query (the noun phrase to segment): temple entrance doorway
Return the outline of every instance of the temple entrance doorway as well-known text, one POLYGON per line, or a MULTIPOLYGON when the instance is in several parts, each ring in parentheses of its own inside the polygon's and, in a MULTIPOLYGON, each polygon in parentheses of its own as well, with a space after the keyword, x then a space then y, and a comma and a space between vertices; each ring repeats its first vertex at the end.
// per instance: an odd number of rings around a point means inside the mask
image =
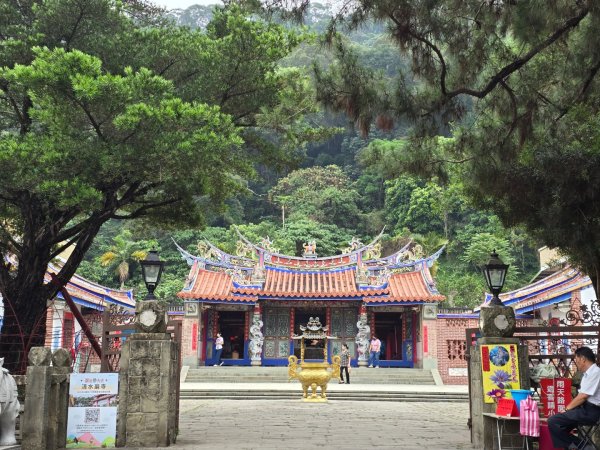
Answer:
POLYGON ((375 333, 382 343, 382 347, 380 356, 380 360, 403 360, 402 344, 403 340, 402 327, 403 314, 399 312, 377 312, 375 315, 375 333))
MULTIPOLYGON (((323 326, 327 326, 326 319, 326 308, 313 307, 299 308, 295 308, 294 327, 294 333, 301 336, 302 332, 299 326, 306 326, 310 318, 319 318, 319 320, 323 326)), ((305 343, 305 359, 323 359, 323 347, 326 343, 323 341, 310 342, 310 341, 305 343)), ((294 347, 294 354, 300 359, 300 347, 299 342, 294 347)))
POLYGON ((244 334, 246 313, 243 311, 221 311, 219 314, 219 329, 224 340, 222 359, 239 359, 244 357, 244 334))

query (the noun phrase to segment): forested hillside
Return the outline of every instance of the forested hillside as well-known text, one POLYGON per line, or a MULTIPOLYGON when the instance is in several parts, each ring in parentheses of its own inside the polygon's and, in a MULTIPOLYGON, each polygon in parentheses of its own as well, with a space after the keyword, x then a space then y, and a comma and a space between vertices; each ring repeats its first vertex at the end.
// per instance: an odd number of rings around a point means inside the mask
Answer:
MULTIPOLYGON (((166 301, 174 301, 188 273, 188 267, 176 251, 173 240, 194 254, 199 240, 208 239, 224 250, 234 253, 237 235, 232 226, 236 225, 245 236, 256 243, 260 237, 269 236, 282 253, 298 255, 307 239, 316 239, 319 256, 337 254, 355 235, 366 243, 384 229, 384 253, 392 253, 409 240, 419 243, 426 253, 433 253, 443 245, 447 248, 434 269, 440 292, 447 296, 446 306, 474 306, 480 303, 485 289, 480 267, 487 260, 492 249, 496 249, 504 261, 511 265, 505 290, 526 284, 538 269, 536 250, 537 245, 521 229, 506 229, 493 213, 476 209, 468 202, 462 181, 460 164, 454 165, 448 175, 423 179, 404 174, 387 173, 394 166, 388 158, 402 158, 408 124, 400 122, 366 133, 357 126, 356 130, 344 115, 318 110, 314 96, 299 97, 290 92, 276 109, 262 111, 258 120, 285 134, 305 137, 287 142, 267 132, 260 137, 289 155, 287 164, 274 168, 258 163, 256 176, 244 191, 227 201, 224 209, 207 217, 207 227, 203 229, 168 229, 155 227, 149 222, 110 222, 102 228, 79 271, 81 275, 110 286, 135 288, 139 298, 145 293, 136 259, 141 251, 156 247, 168 264, 157 294, 166 301), (299 125, 279 120, 299 110, 300 105, 306 112, 306 120, 299 125)), ((331 50, 321 46, 315 33, 325 30, 329 16, 327 7, 313 3, 305 20, 309 33, 304 30, 301 44, 279 62, 280 70, 313 76, 313 62, 327 67, 331 50)), ((380 72, 384 78, 406 65, 397 49, 384 35, 382 26, 370 25, 348 35, 355 53, 362 63, 380 72)), ((204 29, 208 28, 213 13, 211 7, 195 6, 183 11, 170 12, 171 16, 180 26, 204 29)))

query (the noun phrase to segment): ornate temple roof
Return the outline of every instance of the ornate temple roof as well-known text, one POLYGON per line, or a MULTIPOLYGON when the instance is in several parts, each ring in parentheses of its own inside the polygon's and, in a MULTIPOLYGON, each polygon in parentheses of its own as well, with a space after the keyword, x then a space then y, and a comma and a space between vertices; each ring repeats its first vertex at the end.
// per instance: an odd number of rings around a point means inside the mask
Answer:
POLYGON ((304 257, 287 256, 277 252, 268 238, 259 246, 251 243, 241 235, 237 247, 237 256, 222 251, 208 241, 200 243, 198 249, 201 255, 192 255, 176 244, 182 256, 192 267, 184 288, 177 296, 186 300, 211 303, 220 302, 254 303, 260 299, 284 300, 305 299, 336 300, 361 300, 368 304, 394 304, 436 302, 445 299, 437 290, 429 269, 442 252, 443 247, 431 256, 423 257, 417 246, 409 244, 390 256, 381 257, 380 234, 372 243, 365 245, 354 239, 340 255, 317 258, 315 242, 306 244, 304 257))
MULTIPOLYGON (((69 281, 66 286, 67 291, 72 297, 74 302, 83 306, 99 310, 103 310, 106 305, 113 304, 129 308, 135 308, 135 301, 131 290, 126 291, 108 288, 99 284, 95 283, 75 274, 69 281)), ((54 274, 58 273, 60 269, 59 265, 50 263, 45 278, 46 283, 51 281, 51 273, 54 274)), ((62 294, 59 292, 58 297, 62 299, 62 294)))

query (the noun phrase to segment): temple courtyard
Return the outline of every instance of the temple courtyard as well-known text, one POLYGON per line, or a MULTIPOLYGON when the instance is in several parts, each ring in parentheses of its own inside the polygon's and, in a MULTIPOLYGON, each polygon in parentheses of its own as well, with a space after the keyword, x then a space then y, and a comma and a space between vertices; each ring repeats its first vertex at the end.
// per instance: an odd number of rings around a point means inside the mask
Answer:
POLYGON ((176 444, 169 449, 197 449, 305 449, 335 448, 356 449, 374 448, 389 449, 416 449, 447 450, 472 448, 467 427, 469 408, 468 402, 407 402, 385 401, 341 401, 331 400, 326 404, 310 404, 297 400, 181 400, 180 411, 180 433, 176 444))

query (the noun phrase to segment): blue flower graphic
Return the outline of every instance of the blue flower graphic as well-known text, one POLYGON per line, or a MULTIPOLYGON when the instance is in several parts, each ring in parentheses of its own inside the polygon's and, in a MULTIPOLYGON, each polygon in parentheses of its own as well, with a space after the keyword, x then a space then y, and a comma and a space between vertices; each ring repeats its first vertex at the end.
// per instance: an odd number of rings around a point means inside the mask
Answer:
POLYGON ((511 375, 507 372, 503 370, 496 370, 493 375, 490 376, 490 380, 496 384, 500 389, 505 389, 511 386, 508 382, 513 381, 511 375))

